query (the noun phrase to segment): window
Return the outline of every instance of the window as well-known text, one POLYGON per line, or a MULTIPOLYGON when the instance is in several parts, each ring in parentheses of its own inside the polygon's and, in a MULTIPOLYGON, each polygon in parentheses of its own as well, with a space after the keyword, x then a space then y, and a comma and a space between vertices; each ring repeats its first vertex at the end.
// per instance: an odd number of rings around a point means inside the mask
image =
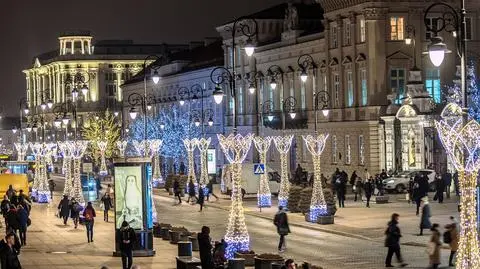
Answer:
POLYGON ((243 113, 244 101, 243 91, 243 87, 241 85, 238 89, 238 108, 237 110, 240 115, 243 113))
POLYGON ((390 20, 390 29, 391 27, 390 34, 390 40, 403 40, 404 38, 404 18, 402 17, 391 17, 390 20))
POLYGON ((332 138, 332 151, 331 149, 332 157, 332 163, 335 164, 337 163, 337 139, 336 135, 333 135, 332 138))
POLYGON ((440 76, 440 70, 437 68, 430 68, 426 70, 426 73, 425 86, 428 92, 433 99, 435 103, 440 103, 441 101, 441 97, 440 76))
POLYGON ((332 26, 331 29, 331 48, 337 48, 338 46, 337 29, 337 27, 336 26, 332 26))
POLYGON ((366 41, 366 28, 365 19, 363 18, 361 19, 360 20, 360 42, 362 42, 362 43, 366 41))
POLYGON ((400 104, 404 97, 405 77, 405 69, 399 68, 392 68, 390 72, 390 86, 393 91, 397 93, 397 98, 394 103, 400 104))
POLYGON ((228 47, 228 61, 227 66, 231 68, 232 68, 233 64, 233 51, 232 47, 228 47))
POLYGON ((467 17, 465 18, 466 22, 466 38, 467 40, 471 40, 472 38, 472 19, 471 17, 467 17))
POLYGON ((348 46, 349 45, 351 44, 351 26, 350 21, 345 21, 344 28, 344 37, 345 39, 344 44, 348 46))
POLYGON ((114 97, 116 94, 116 85, 112 84, 107 84, 106 87, 106 89, 108 97, 114 97))
POLYGON ((339 97, 340 79, 338 74, 334 74, 334 89, 335 103, 335 107, 339 107, 339 97))
POLYGON ((325 73, 322 73, 322 80, 321 78, 323 89, 324 91, 328 91, 327 77, 325 73))
MULTIPOLYGON (((432 17, 424 19, 426 24, 427 24, 429 28, 437 28, 438 26, 438 19, 436 18, 430 18, 432 17)), ((426 30, 426 37, 425 35, 426 40, 430 40, 432 38, 433 34, 431 31, 426 30)))
POLYGON ((359 137, 359 143, 358 141, 359 149, 359 163, 360 165, 364 165, 365 163, 365 152, 364 137, 365 136, 361 135, 359 137))
POLYGON ((352 73, 351 71, 347 71, 347 105, 348 107, 352 107, 354 102, 353 83, 353 78, 352 73))
POLYGON ((360 70, 361 91, 362 97, 362 105, 365 106, 367 105, 368 99, 367 80, 367 70, 365 69, 361 69, 363 70, 360 70))
POLYGON ((346 156, 345 160, 345 164, 351 164, 351 150, 350 135, 346 135, 345 138, 345 156, 346 156))
MULTIPOLYGON (((306 106, 306 89, 305 84, 307 83, 301 83, 301 109, 304 110, 305 110, 306 106)), ((291 96, 295 96, 292 93, 291 91, 291 96)))

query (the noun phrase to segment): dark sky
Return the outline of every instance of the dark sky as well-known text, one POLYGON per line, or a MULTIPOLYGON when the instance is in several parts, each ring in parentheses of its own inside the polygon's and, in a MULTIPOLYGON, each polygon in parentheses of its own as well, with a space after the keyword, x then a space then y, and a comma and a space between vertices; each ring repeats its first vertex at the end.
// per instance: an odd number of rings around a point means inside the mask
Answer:
POLYGON ((186 43, 190 41, 201 40, 207 36, 216 36, 215 27, 236 17, 249 14, 270 6, 284 2, 284 0, 133 0, 88 0, 76 1, 54 0, 41 1, 35 0, 7 0, 2 3, 0 14, 0 106, 4 107, 7 114, 12 116, 17 115, 17 100, 25 94, 25 77, 21 71, 30 66, 34 56, 58 48, 58 34, 66 30, 79 29, 91 30, 96 40, 107 39, 132 39, 137 43, 186 43))

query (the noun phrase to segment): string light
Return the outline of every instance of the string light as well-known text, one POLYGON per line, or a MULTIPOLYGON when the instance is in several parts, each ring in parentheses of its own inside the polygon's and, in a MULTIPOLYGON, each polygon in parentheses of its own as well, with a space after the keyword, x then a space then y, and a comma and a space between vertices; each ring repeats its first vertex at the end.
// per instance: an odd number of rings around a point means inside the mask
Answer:
POLYGON ((289 135, 285 136, 278 136, 272 137, 277 150, 280 154, 281 168, 281 176, 280 189, 278 197, 278 206, 288 207, 288 200, 290 188, 290 183, 288 177, 288 153, 291 147, 293 139, 293 135, 289 135))
POLYGON ((226 234, 224 238, 227 244, 225 255, 227 259, 233 258, 235 252, 249 250, 249 236, 245 220, 241 189, 241 182, 242 164, 246 157, 251 146, 253 135, 249 134, 243 136, 239 134, 235 135, 231 134, 226 137, 220 134, 217 135, 221 147, 224 153, 226 158, 231 165, 231 179, 232 185, 231 206, 226 234))
POLYGON ((209 191, 206 186, 207 185, 209 180, 208 177, 207 157, 207 153, 209 146, 211 142, 211 138, 202 138, 197 140, 197 147, 199 148, 200 154, 200 159, 201 173, 199 183, 200 187, 203 188, 204 194, 207 195, 209 191))
POLYGON ((70 196, 76 200, 80 204, 83 206, 85 205, 85 201, 83 195, 81 180, 80 168, 81 164, 81 160, 88 146, 89 141, 81 140, 79 141, 67 142, 70 150, 70 153, 74 163, 73 170, 73 183, 70 196))
POLYGON ((153 139, 149 141, 150 147, 150 157, 151 157, 154 164, 153 169, 152 182, 152 186, 157 187, 161 186, 165 183, 162 176, 160 166, 160 157, 159 153, 162 146, 162 142, 164 142, 160 139, 153 139))
POLYGON ((314 180, 313 185, 312 196, 310 206, 309 221, 315 223, 317 222, 319 216, 324 216, 328 215, 327 206, 324 196, 321 179, 321 164, 320 166, 321 154, 323 153, 326 143, 326 141, 329 135, 327 134, 321 134, 314 137, 310 135, 306 136, 302 136, 306 144, 308 151, 312 154, 312 158, 314 167, 314 180))
POLYGON ((97 145, 100 151, 101 159, 101 163, 99 173, 99 175, 104 176, 108 175, 108 171, 106 165, 105 157, 105 153, 107 149, 108 143, 107 141, 97 141, 97 145))
POLYGON ((142 141, 133 140, 132 143, 136 151, 139 156, 146 157, 148 154, 149 145, 149 141, 147 140, 140 140, 142 141))
MULTIPOLYGON (((257 204, 259 208, 267 207, 271 207, 271 192, 269 186, 269 179, 265 170, 264 173, 260 175, 259 189, 257 195, 257 204)), ((266 137, 256 136, 253 141, 256 148, 259 153, 260 162, 266 166, 267 154, 271 144, 273 137, 267 136, 266 137)))
POLYGON ((14 143, 15 148, 17 151, 17 161, 24 161, 25 159, 26 153, 28 149, 29 145, 27 144, 20 143, 16 142, 17 143, 14 143))
POLYGON ((448 155, 450 160, 459 173, 460 197, 460 236, 457 257, 456 268, 461 269, 476 269, 480 268, 480 251, 478 243, 477 218, 476 205, 476 190, 478 170, 480 169, 480 126, 477 121, 472 120, 464 124, 461 117, 461 109, 458 105, 450 103, 444 109, 441 114, 442 120, 434 121, 441 141, 448 155))
POLYGON ((63 157, 63 161, 62 166, 64 172, 65 180, 63 195, 65 195, 70 196, 72 187, 72 179, 73 181, 71 168, 72 161, 71 157, 70 148, 68 144, 70 142, 59 142, 58 146, 63 157))
POLYGON ((192 139, 184 138, 183 141, 185 148, 187 152, 188 160, 188 180, 187 185, 190 180, 191 180, 195 183, 197 182, 196 179, 194 167, 194 158, 193 154, 198 141, 198 139, 192 139))
POLYGON ((125 156, 125 152, 128 142, 124 140, 120 141, 118 141, 117 140, 116 145, 119 151, 119 157, 124 158, 125 156))

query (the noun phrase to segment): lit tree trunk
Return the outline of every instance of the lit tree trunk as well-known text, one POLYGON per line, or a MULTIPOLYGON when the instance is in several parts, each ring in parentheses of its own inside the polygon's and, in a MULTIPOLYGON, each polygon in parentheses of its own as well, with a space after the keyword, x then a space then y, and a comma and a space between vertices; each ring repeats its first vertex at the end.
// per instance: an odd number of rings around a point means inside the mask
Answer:
POLYGON ((211 138, 205 139, 206 138, 202 138, 197 141, 197 144, 200 151, 200 157, 201 173, 199 183, 199 185, 203 188, 205 195, 208 195, 208 190, 205 185, 207 185, 209 180, 208 177, 207 156, 207 154, 208 148, 211 142, 211 138))
MULTIPOLYGON (((269 186, 269 181, 267 171, 264 171, 264 173, 260 174, 260 178, 259 187, 257 195, 257 204, 259 208, 266 207, 271 207, 271 192, 269 186)), ((254 138, 254 144, 258 152, 259 152, 260 162, 264 164, 266 168, 267 153, 270 147, 273 138, 268 136, 264 137, 258 136, 254 138)))
POLYGON ((71 167, 72 162, 71 157, 69 157, 65 156, 63 160, 65 175, 65 181, 63 195, 71 196, 72 182, 72 165, 71 167))
POLYGON ((81 182, 81 176, 80 171, 81 163, 81 159, 74 158, 73 177, 73 184, 71 192, 71 197, 75 199, 79 204, 85 205, 85 201, 83 196, 83 192, 81 182))
POLYGON ((288 153, 290 149, 293 139, 293 135, 288 135, 286 136, 278 136, 273 138, 276 147, 280 154, 281 168, 281 176, 280 189, 278 199, 279 206, 288 207, 288 200, 290 188, 290 184, 288 176, 288 153))

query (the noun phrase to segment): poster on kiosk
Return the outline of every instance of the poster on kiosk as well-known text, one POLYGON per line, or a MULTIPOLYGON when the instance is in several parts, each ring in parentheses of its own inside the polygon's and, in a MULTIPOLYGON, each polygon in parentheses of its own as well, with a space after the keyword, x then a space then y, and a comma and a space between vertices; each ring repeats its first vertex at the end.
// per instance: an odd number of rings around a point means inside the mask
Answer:
POLYGON ((150 159, 140 158, 116 160, 114 164, 115 214, 115 220, 116 242, 114 256, 120 255, 119 242, 119 231, 124 221, 128 222, 130 227, 134 229, 136 234, 137 238, 133 253, 134 256, 152 256, 156 254, 153 248, 153 235, 152 231, 153 225, 152 219, 151 186, 151 166, 150 159))

